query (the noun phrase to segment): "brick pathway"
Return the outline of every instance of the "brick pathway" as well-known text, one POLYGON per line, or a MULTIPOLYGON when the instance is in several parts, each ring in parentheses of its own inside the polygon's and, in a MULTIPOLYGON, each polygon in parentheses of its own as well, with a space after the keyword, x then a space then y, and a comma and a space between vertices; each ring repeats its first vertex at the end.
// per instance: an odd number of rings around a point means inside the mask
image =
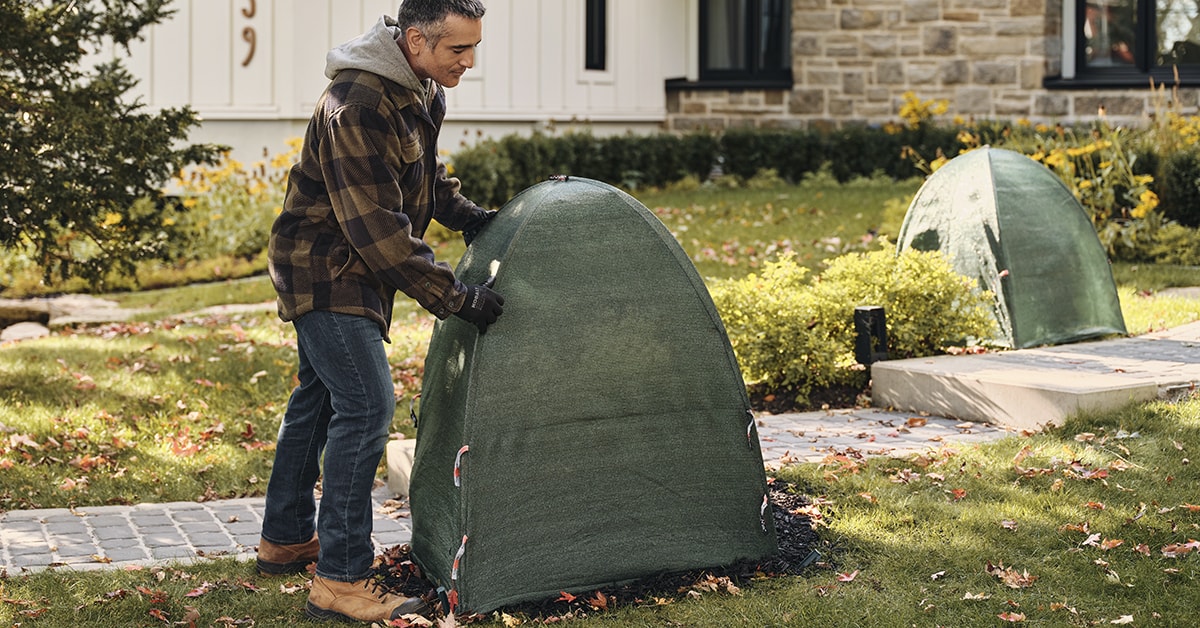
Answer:
MULTIPOLYGON (((260 532, 263 497, 202 502, 189 502, 13 511, 0 514, 0 568, 10 574, 52 567, 82 570, 193 561, 222 555, 253 559, 260 532)), ((900 456, 948 443, 965 444, 995 440, 1009 434, 1001 428, 983 424, 967 424, 936 417, 914 419, 914 415, 870 409, 760 416, 757 421, 764 462, 769 469, 800 462, 818 462, 834 452, 900 456)), ((384 485, 375 491, 375 517, 373 538, 377 551, 411 541, 411 531, 406 504, 393 500, 384 485)))

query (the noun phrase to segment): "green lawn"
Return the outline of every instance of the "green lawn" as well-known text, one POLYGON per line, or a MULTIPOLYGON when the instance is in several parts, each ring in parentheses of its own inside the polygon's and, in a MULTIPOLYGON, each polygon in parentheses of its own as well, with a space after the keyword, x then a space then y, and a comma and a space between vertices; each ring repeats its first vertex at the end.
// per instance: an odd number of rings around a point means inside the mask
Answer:
MULTIPOLYGON (((1131 615, 1134 625, 1191 625, 1200 600, 1195 544, 1200 532, 1196 466, 1187 459, 1200 449, 1200 400, 1156 403, 1078 419, 1050 433, 924 456, 788 468, 780 475, 820 500, 822 561, 801 577, 768 578, 740 583, 741 594, 663 592, 660 600, 622 600, 604 613, 584 608, 572 623, 638 626, 799 625, 998 625, 1018 620, 1045 625, 1109 625, 1131 615)), ((45 338, 0 346, 0 510, 260 495, 270 471, 273 439, 295 374, 294 333, 267 308, 244 314, 197 314, 208 305, 269 302, 273 296, 268 280, 259 278, 113 295, 122 306, 145 310, 134 322, 76 327, 45 338)), ((708 189, 641 193, 640 198, 672 230, 705 278, 745 276, 774 255, 789 251, 816 270, 824 259, 871 246, 873 235, 896 228, 894 212, 918 186, 869 180, 838 186, 808 184, 752 190, 708 189)), ((255 577, 248 564, 225 560, 195 566, 86 573, 7 574, 0 578, 0 622, 28 626, 106 625, 129 626, 188 625, 189 606, 199 614, 196 626, 287 625, 299 618, 305 580, 255 577)), ((1162 287, 1200 285, 1198 269, 1115 265, 1127 326, 1134 334, 1200 320, 1200 301, 1156 295, 1162 287)), ((404 299, 398 300, 389 353, 399 402, 404 406, 419 389, 432 317, 404 299)), ((453 238, 437 250, 452 265, 463 249, 453 238)), ((398 412, 395 429, 411 434, 406 412, 398 412)))

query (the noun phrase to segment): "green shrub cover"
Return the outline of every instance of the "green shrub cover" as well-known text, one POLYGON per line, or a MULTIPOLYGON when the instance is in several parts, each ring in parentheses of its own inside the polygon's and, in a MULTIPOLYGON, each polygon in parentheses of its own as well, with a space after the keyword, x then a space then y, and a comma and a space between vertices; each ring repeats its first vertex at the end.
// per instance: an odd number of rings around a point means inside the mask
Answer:
POLYGON ((479 283, 494 273, 496 290, 505 297, 504 314, 484 335, 456 317, 436 324, 427 356, 411 490, 414 558, 425 575, 447 590, 459 609, 477 612, 666 572, 716 566, 769 555, 776 547, 759 444, 743 382, 725 330, 704 285, 685 253, 654 215, 629 195, 594 180, 572 178, 538 183, 510 200, 468 249, 456 272, 465 283, 479 283))
POLYGON ((996 343, 1016 348, 1065 343, 1111 334, 1126 334, 1117 291, 1105 252, 1083 207, 1057 176, 1041 164, 1015 151, 983 147, 953 158, 930 176, 912 201, 898 239, 898 249, 941 250, 959 273, 978 281, 980 287, 995 295, 994 313, 1000 330, 996 343))

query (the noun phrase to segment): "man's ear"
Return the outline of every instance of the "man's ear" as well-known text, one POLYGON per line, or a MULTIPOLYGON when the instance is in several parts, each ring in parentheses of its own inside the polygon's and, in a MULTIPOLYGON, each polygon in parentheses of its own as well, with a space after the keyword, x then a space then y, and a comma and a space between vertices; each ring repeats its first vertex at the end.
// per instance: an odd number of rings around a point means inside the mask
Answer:
POLYGON ((416 28, 411 26, 406 29, 402 40, 406 48, 406 52, 412 55, 419 54, 426 44, 426 39, 423 33, 416 28))

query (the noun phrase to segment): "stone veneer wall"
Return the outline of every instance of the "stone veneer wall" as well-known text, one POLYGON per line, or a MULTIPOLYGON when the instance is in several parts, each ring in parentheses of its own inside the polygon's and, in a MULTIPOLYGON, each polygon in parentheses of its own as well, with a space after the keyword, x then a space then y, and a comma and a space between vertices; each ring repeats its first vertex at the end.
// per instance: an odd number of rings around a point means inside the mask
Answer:
MULTIPOLYGON (((720 90, 685 88, 668 92, 668 128, 683 131, 701 128, 722 129, 742 127, 801 128, 896 121, 904 92, 912 90, 920 100, 949 100, 947 120, 953 117, 996 120, 1028 119, 1037 122, 1094 120, 1102 105, 1109 119, 1120 124, 1139 124, 1154 112, 1156 97, 1148 85, 1143 89, 1084 90, 1043 88, 1043 78, 1061 73, 1061 0, 792 0, 793 86, 790 90, 720 90)), ((1196 114, 1200 90, 1190 89, 1179 92, 1184 113, 1196 114)))

